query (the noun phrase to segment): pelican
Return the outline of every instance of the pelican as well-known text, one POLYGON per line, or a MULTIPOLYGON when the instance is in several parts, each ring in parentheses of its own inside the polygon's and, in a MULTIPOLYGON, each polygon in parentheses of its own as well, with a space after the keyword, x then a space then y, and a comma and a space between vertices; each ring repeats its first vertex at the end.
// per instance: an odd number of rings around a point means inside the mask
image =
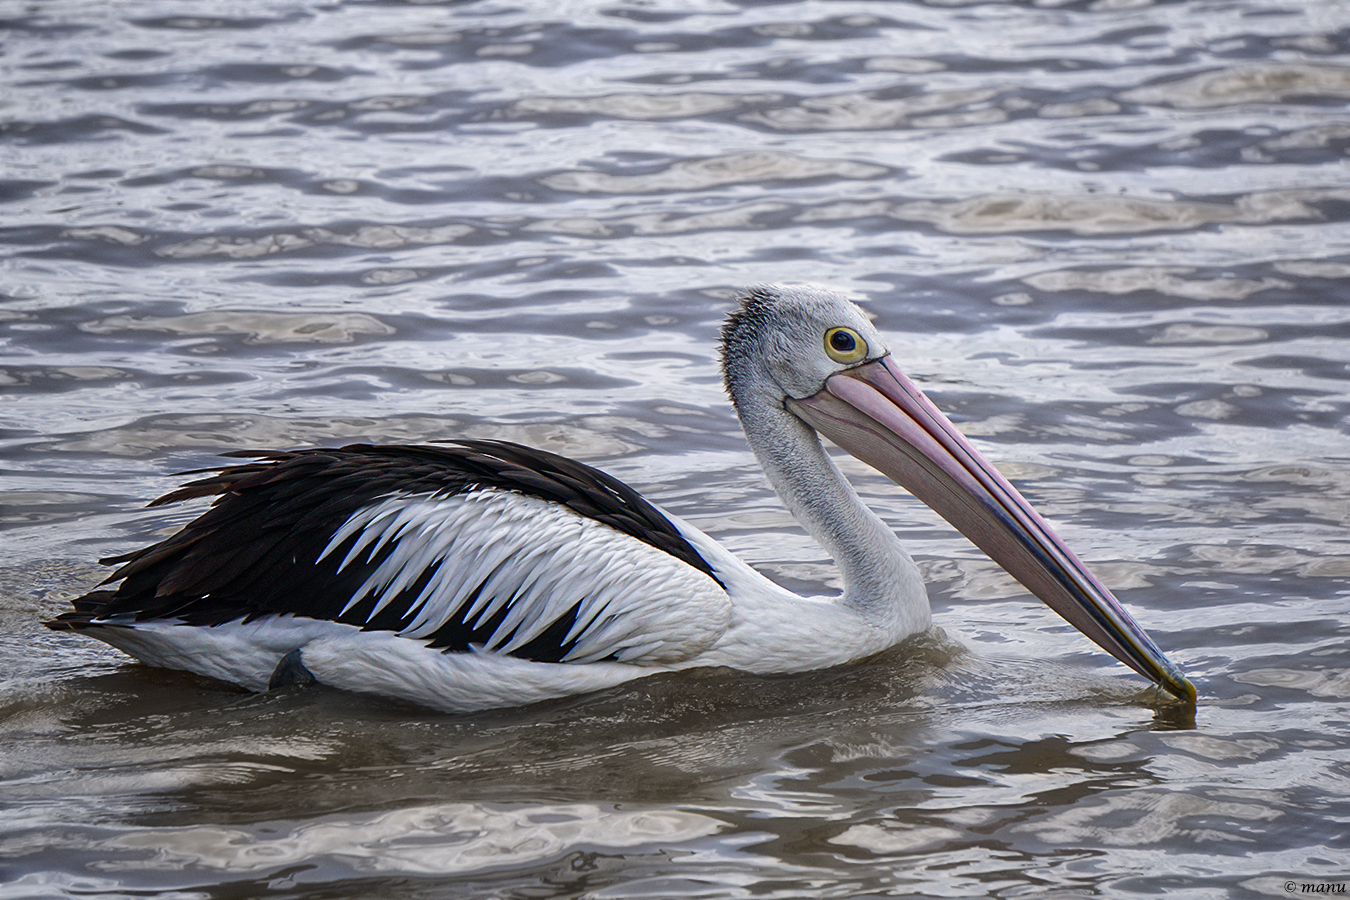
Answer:
POLYGON ((871 656, 931 627, 930 605, 918 569, 895 535, 859 498, 821 445, 821 434, 925 501, 1078 630, 1146 679, 1193 705, 1196 689, 1022 496, 901 371, 869 317, 842 295, 822 288, 760 286, 745 292, 720 332, 724 383, 754 453, 784 505, 836 561, 845 587, 839 598, 803 598, 775 584, 695 527, 649 503, 627 485, 580 462, 500 440, 457 440, 440 445, 370 446, 237 453, 252 462, 215 468, 150 505, 214 496, 206 512, 158 544, 103 562, 121 565, 104 583, 47 626, 97 638, 153 666, 190 671, 258 691, 308 681, 456 712, 512 706, 603 689, 656 673, 715 665, 753 673, 791 673, 837 666, 871 656))

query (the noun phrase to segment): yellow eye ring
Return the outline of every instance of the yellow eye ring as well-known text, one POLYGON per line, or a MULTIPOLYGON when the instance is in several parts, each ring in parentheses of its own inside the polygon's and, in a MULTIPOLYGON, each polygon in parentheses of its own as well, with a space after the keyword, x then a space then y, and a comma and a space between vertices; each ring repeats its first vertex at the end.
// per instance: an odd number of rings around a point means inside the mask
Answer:
POLYGON ((844 364, 850 364, 860 362, 868 357, 869 349, 867 343, 855 330, 845 327, 834 327, 826 331, 824 337, 824 347, 827 354, 832 360, 844 364))

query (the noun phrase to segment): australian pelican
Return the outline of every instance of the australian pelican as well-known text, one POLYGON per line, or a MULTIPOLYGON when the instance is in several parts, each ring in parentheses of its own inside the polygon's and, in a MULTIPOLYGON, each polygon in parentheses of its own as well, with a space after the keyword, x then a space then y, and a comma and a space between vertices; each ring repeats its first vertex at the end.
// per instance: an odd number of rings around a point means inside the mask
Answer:
POLYGON ((1059 614, 1127 666, 1185 701, 1194 702, 1195 688, 1019 494, 900 370, 868 318, 843 296, 818 288, 760 287, 746 293, 721 330, 725 384, 754 452, 784 504, 835 559, 846 587, 839 598, 802 598, 773 583, 695 528, 651 504, 618 480, 576 461, 502 441, 462 440, 439 446, 357 446, 239 454, 255 461, 219 469, 158 499, 155 505, 214 495, 209 510, 162 542, 114 559, 116 589, 94 590, 48 626, 98 638, 152 665, 192 671, 258 691, 299 680, 390 696, 453 712, 510 706, 604 688, 651 674, 701 666, 723 666, 756 673, 785 673, 833 666, 868 657, 930 627, 930 606, 918 570, 892 531, 862 503, 822 447, 817 432, 896 481, 940 513, 1059 614))

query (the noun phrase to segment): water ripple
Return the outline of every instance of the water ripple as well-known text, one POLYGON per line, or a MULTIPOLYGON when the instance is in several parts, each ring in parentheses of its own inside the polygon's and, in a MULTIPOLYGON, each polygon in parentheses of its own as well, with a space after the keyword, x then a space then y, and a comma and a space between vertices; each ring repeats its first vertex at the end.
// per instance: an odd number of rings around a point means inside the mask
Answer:
POLYGON ((206 7, 142 0, 102 6, 56 0, 9 14, 0 77, 0 450, 2 454, 0 604, 4 897, 141 894, 235 896, 764 896, 1282 895, 1285 881, 1337 881, 1347 807, 1348 395, 1350 6, 1331 0, 945 2, 595 4, 225 1, 206 7), (725 402, 712 347, 736 287, 762 281, 820 281, 861 292, 903 366, 1048 516, 1201 687, 1195 721, 1176 717, 926 509, 862 465, 840 464, 921 564, 942 630, 855 668, 775 680, 704 671, 529 709, 453 718, 321 690, 246 696, 229 687, 127 664, 117 652, 39 626, 102 576, 92 561, 163 534, 193 512, 139 507, 224 449, 476 436, 514 439, 602 464, 798 591, 836 591, 838 574, 770 494, 725 402))

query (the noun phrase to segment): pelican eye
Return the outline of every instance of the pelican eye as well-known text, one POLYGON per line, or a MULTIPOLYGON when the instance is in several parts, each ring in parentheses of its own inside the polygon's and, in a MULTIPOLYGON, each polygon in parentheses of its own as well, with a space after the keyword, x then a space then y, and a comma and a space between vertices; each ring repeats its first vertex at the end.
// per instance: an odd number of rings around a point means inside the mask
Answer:
POLYGON ((830 329, 825 333, 824 344, 826 352, 832 360, 840 363, 849 364, 860 362, 868 356, 868 346, 865 340, 855 330, 845 327, 835 327, 830 329))

